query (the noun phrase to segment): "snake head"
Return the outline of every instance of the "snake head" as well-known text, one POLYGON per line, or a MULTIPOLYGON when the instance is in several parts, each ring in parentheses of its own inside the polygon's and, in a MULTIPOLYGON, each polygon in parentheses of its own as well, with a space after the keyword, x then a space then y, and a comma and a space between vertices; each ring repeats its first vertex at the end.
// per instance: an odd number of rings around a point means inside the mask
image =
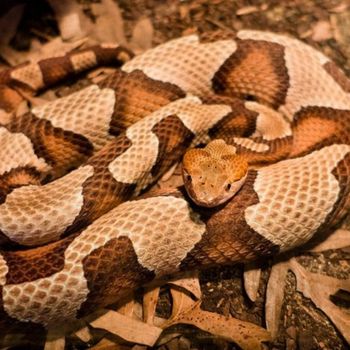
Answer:
POLYGON ((191 149, 184 154, 182 171, 185 187, 189 195, 196 204, 207 207, 214 207, 225 202, 234 196, 241 187, 246 179, 248 168, 248 164, 245 158, 241 155, 237 155, 235 147, 227 144, 222 140, 214 140, 208 144, 204 149, 191 149))

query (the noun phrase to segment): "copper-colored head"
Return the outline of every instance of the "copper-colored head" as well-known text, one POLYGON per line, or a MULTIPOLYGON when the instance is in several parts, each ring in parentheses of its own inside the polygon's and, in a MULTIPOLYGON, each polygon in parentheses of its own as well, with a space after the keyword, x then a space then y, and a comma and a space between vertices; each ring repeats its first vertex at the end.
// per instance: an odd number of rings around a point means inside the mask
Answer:
POLYGON ((240 189, 244 182, 248 171, 248 163, 244 157, 236 154, 234 146, 228 145, 222 140, 214 140, 207 145, 204 149, 192 149, 186 152, 183 159, 183 176, 185 187, 189 195, 195 203, 201 206, 213 207, 223 203, 230 199, 240 189))

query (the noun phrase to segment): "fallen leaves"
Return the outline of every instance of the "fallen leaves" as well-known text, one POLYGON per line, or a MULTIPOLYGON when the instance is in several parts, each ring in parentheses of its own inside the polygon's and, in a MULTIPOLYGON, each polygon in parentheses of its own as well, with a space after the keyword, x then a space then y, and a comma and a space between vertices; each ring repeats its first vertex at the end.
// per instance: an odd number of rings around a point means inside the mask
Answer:
POLYGON ((196 302, 191 308, 180 314, 176 318, 171 324, 180 323, 190 324, 215 335, 222 337, 227 340, 235 343, 243 349, 262 349, 263 347, 262 343, 270 341, 271 339, 269 332, 259 326, 230 317, 226 317, 215 313, 204 311, 200 308, 200 303, 196 302))
POLYGON ((125 316, 118 312, 112 310, 106 311, 106 313, 90 323, 90 326, 97 328, 101 328, 113 334, 117 335, 125 340, 129 342, 152 346, 155 344, 161 333, 162 329, 144 322, 125 316))
POLYGON ((236 11, 236 15, 239 16, 243 16, 258 12, 267 10, 268 6, 268 4, 267 3, 259 6, 252 6, 254 5, 246 6, 242 7, 236 11))
POLYGON ((347 58, 347 62, 349 63, 350 59, 349 60, 350 54, 350 35, 348 30, 350 23, 350 9, 347 9, 346 11, 333 14, 330 17, 330 21, 332 25, 334 32, 334 37, 337 42, 341 48, 344 54, 347 58))
MULTIPOLYGON (((229 316, 225 316, 215 313, 201 310, 201 294, 198 276, 192 274, 190 277, 184 277, 168 283, 172 299, 172 308, 170 317, 166 319, 156 317, 156 306, 159 293, 159 287, 152 288, 144 294, 142 311, 140 315, 140 305, 133 300, 117 310, 102 310, 94 320, 86 319, 91 329, 101 329, 105 332, 118 337, 114 339, 103 337, 92 349, 112 349, 114 341, 117 349, 125 343, 132 344, 137 344, 139 350, 146 349, 142 346, 152 346, 171 343, 175 338, 181 339, 181 333, 170 331, 174 325, 184 324, 194 326, 215 336, 237 344, 244 350, 263 349, 263 343, 271 340, 270 333, 265 329, 252 323, 239 320, 229 316), (116 339, 122 339, 121 343, 116 339)), ((63 349, 65 343, 63 338, 57 338, 53 340, 49 332, 45 350, 58 350, 63 349)), ((91 334, 85 326, 74 334, 82 340, 91 341, 91 334)), ((132 350, 137 350, 134 346, 132 350)))
POLYGON ((332 38, 333 36, 331 25, 329 21, 321 20, 323 21, 319 21, 313 26, 312 31, 312 40, 317 41, 324 41, 332 38))
MULTIPOLYGON (((278 260, 272 267, 267 286, 266 294, 265 315, 267 328, 275 338, 278 333, 282 306, 284 299, 284 289, 288 271, 292 271, 295 276, 297 285, 296 289, 306 297, 312 300, 315 306, 322 310, 329 318, 348 342, 350 344, 350 312, 337 306, 331 301, 330 296, 337 293, 340 290, 347 290, 350 294, 350 277, 344 280, 316 273, 311 273, 299 264, 297 258, 293 257, 288 260, 278 260)), ((312 252, 320 252, 331 249, 339 249, 350 245, 350 230, 339 229, 325 241, 312 248, 312 252)))
POLYGON ((153 33, 154 31, 152 23, 150 19, 146 17, 145 17, 138 20, 133 28, 132 37, 130 41, 130 48, 135 51, 136 55, 137 54, 151 48, 152 46, 153 33))
POLYGON ((255 302, 257 297, 260 281, 261 274, 261 270, 257 264, 255 263, 249 263, 244 266, 244 276, 243 274, 244 282, 244 287, 247 294, 247 295, 252 302, 255 302))
POLYGON ((332 250, 345 248, 350 246, 350 231, 346 229, 338 229, 332 233, 327 239, 321 242, 309 249, 308 250, 308 251, 317 253, 318 252, 322 252, 328 250, 332 250))
POLYGON ((94 21, 89 21, 89 36, 94 39, 99 43, 105 42, 109 43, 113 43, 126 44, 126 40, 124 30, 124 23, 121 14, 121 12, 116 2, 112 0, 103 0, 99 3, 91 4, 91 11, 95 18, 94 21))
POLYGON ((345 290, 350 292, 350 278, 346 280, 340 280, 333 277, 307 272, 294 258, 290 260, 290 267, 295 275, 297 282, 297 290, 301 292, 306 298, 310 298, 314 303, 316 307, 320 308, 331 320, 347 341, 350 344, 350 313, 347 311, 342 309, 331 302, 330 296, 340 290, 345 290))
POLYGON ((116 2, 112 0, 102 0, 98 3, 93 3, 89 4, 89 10, 90 16, 86 16, 84 4, 80 4, 75 1, 69 0, 56 1, 54 0, 47 0, 54 12, 61 36, 55 37, 45 36, 47 43, 32 37, 29 51, 17 51, 10 46, 10 42, 17 30, 26 7, 22 5, 12 7, 5 15, 0 18, 0 28, 1 32, 0 47, 1 45, 0 55, 10 66, 14 66, 24 62, 35 62, 43 58, 59 56, 80 47, 103 43, 116 43, 128 46, 137 53, 140 53, 152 46, 153 36, 154 31, 152 22, 148 17, 144 16, 137 21, 134 26, 132 36, 130 42, 127 41, 124 30, 124 21, 122 17, 121 12, 116 2))
POLYGON ((83 18, 82 11, 80 7, 75 1, 67 0, 62 0, 58 1, 54 0, 47 0, 55 13, 60 32, 61 37, 63 41, 73 41, 81 38, 85 36, 85 30, 82 22, 83 18))

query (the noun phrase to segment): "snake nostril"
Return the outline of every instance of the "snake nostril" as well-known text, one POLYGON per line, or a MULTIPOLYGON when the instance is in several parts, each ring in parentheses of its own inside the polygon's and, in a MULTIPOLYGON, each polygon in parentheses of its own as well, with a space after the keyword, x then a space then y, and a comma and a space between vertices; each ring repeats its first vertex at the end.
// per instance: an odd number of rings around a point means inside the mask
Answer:
POLYGON ((257 99, 254 95, 248 94, 244 96, 244 99, 247 101, 257 101, 257 99))
POLYGON ((225 187, 226 191, 229 191, 231 188, 231 184, 227 184, 225 187))

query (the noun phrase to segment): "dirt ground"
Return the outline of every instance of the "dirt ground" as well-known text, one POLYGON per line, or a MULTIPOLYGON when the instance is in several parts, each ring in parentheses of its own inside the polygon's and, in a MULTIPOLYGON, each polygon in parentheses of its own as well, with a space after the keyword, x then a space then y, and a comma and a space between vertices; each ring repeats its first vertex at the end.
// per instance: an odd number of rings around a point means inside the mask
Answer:
MULTIPOLYGON (((154 30, 152 41, 153 46, 186 34, 222 29, 229 30, 256 29, 287 33, 304 41, 319 49, 331 58, 350 75, 350 3, 345 0, 306 0, 270 1, 252 0, 248 1, 210 0, 177 1, 173 0, 117 0, 123 20, 126 38, 130 40, 136 22, 143 17, 150 19, 154 30)), ((272 349, 300 349, 304 350, 319 349, 350 349, 349 345, 325 312, 316 307, 314 301, 297 290, 297 279, 290 271, 287 276, 278 336, 267 348, 272 349)), ((261 326, 266 326, 264 310, 266 299, 266 290, 273 261, 263 261, 255 265, 262 268, 262 273, 256 300, 252 302, 247 295, 243 282, 243 266, 216 268, 200 273, 200 282, 203 295, 202 309, 251 322, 261 326)), ((17 32, 11 43, 15 49, 25 50, 29 47, 31 38, 35 37, 42 41, 48 36, 59 35, 55 17, 48 4, 38 0, 35 6, 28 6, 17 32)), ((341 279, 350 279, 350 247, 341 249, 330 249, 319 253, 298 251, 293 253, 297 258, 298 263, 308 271, 341 279)), ((176 326, 182 337, 158 348, 163 350, 188 349, 240 349, 235 344, 189 326, 176 326)), ((157 308, 158 315, 165 317, 169 312, 170 298, 168 290, 164 287, 157 308)), ((349 313, 350 301, 349 293, 333 296, 333 301, 349 313)), ((87 0, 79 0, 87 16, 93 16, 90 11, 91 3, 99 1, 87 0)), ((65 349, 84 349, 87 345, 68 341, 65 349)), ((344 224, 345 229, 350 229, 350 222, 344 224)))

